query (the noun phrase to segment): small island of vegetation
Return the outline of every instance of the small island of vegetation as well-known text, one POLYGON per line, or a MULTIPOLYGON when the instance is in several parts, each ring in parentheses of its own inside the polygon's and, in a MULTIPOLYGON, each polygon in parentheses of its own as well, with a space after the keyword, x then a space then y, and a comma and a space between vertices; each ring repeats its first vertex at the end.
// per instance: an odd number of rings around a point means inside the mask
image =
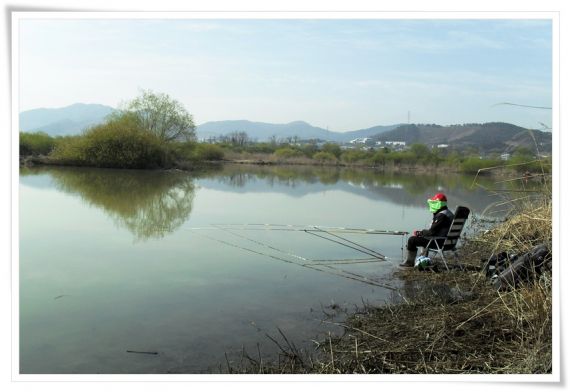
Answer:
POLYGON ((36 162, 48 164, 116 168, 142 169, 173 168, 180 162, 191 162, 222 159, 223 153, 219 147, 196 143, 195 126, 192 115, 177 101, 164 94, 160 94, 144 90, 140 96, 125 104, 118 110, 107 117, 104 122, 87 129, 80 135, 59 137, 52 137, 43 132, 29 133, 20 132, 20 157, 36 157, 36 162))

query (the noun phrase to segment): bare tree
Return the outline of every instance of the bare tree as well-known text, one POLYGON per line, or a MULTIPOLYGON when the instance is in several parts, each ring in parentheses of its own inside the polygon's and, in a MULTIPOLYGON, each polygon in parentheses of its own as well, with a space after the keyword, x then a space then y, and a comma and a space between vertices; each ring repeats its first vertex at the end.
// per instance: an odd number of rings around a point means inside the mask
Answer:
POLYGON ((173 140, 186 141, 195 140, 196 136, 195 131, 195 125, 192 117, 180 102, 176 101, 166 94, 160 93, 155 93, 149 90, 143 90, 141 95, 123 106, 122 112, 131 113, 135 115, 141 127, 146 130, 154 134, 164 141, 175 141, 173 140))
POLYGON ((241 131, 235 131, 229 135, 229 142, 234 145, 239 146, 244 146, 249 142, 249 138, 246 132, 241 131))

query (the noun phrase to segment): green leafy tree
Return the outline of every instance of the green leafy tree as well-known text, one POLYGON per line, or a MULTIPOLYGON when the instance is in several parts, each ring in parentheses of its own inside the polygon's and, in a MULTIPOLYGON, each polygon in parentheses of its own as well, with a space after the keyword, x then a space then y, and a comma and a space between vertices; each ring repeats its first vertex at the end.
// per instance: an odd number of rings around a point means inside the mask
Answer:
POLYGON ((195 140, 196 136, 195 131, 196 128, 192 117, 181 103, 171 98, 169 95, 161 93, 155 93, 149 90, 143 90, 142 95, 123 105, 122 113, 127 112, 135 115, 141 128, 155 135, 161 140, 166 142, 175 141, 188 141, 195 140))
POLYGON ((371 153, 370 155, 367 151, 361 150, 350 150, 343 152, 341 157, 342 161, 343 161, 350 164, 360 162, 358 161, 363 161, 370 157, 371 153))
POLYGON ((335 143, 327 143, 322 146, 322 151, 325 152, 329 153, 334 155, 337 159, 341 157, 342 151, 339 145, 335 143))
POLYGON ((417 143, 419 144, 412 144, 410 147, 410 151, 418 158, 420 158, 428 156, 431 152, 429 148, 426 145, 417 143))
POLYGON ((388 162, 390 158, 389 156, 389 152, 385 152, 385 148, 374 153, 373 157, 371 159, 371 163, 377 166, 383 166, 388 162))
POLYGON ((329 152, 323 151, 321 151, 314 154, 313 159, 314 159, 322 163, 329 162, 336 162, 337 160, 336 156, 329 152))
POLYGON ((529 160, 534 158, 534 154, 533 153, 529 148, 521 146, 518 146, 513 154, 513 156, 518 158, 529 159, 529 160))
POLYGON ((311 158, 317 151, 318 153, 318 148, 315 143, 311 143, 304 145, 299 148, 298 148, 302 153, 304 155, 307 157, 311 158))
POLYGON ((201 160, 216 161, 223 160, 224 156, 224 150, 220 146, 211 144, 198 144, 195 151, 195 155, 197 160, 201 160))
POLYGON ((107 119, 104 123, 94 126, 85 131, 82 135, 69 138, 59 141, 56 147, 50 156, 63 164, 68 164, 115 168, 152 168, 168 166, 166 149, 164 143, 155 135, 145 130, 141 130, 134 115, 129 113, 124 114, 107 119))
POLYGON ((284 159, 296 157, 300 156, 303 154, 301 152, 290 147, 284 147, 277 149, 274 154, 280 159, 284 159))

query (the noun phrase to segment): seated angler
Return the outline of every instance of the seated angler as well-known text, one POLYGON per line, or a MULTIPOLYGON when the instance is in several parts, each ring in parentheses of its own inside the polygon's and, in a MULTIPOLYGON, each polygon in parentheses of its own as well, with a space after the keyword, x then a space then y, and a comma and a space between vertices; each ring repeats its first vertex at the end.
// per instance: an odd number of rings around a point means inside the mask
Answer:
MULTIPOLYGON (((454 218, 454 214, 447 208, 447 199, 445 195, 441 193, 439 193, 427 200, 428 205, 430 210, 433 214, 433 218, 431 226, 429 229, 419 230, 415 230, 412 236, 408 239, 407 246, 407 257, 400 265, 400 267, 413 267, 415 263, 415 259, 417 254, 417 248, 420 247, 425 248, 429 241, 429 237, 445 237, 448 233, 454 218)), ((445 239, 437 240, 440 246, 442 246, 445 239)))

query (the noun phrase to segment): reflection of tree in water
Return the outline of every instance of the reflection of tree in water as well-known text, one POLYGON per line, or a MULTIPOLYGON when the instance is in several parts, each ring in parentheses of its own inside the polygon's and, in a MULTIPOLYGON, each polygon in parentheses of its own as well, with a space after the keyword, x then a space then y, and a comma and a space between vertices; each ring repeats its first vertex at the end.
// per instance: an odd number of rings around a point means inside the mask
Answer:
POLYGON ((206 175, 221 183, 238 188, 244 188, 256 182, 263 181, 270 188, 279 184, 286 193, 286 188, 299 189, 296 195, 302 194, 305 188, 307 193, 315 190, 305 186, 310 184, 331 185, 339 183, 338 188, 375 200, 387 200, 401 206, 425 207, 427 198, 438 192, 445 192, 450 199, 450 206, 464 205, 471 208, 473 212, 482 212, 491 204, 503 199, 485 190, 499 186, 507 191, 517 184, 511 183, 496 184, 496 180, 479 176, 476 186, 473 186, 474 176, 443 172, 429 173, 377 171, 368 169, 334 167, 302 166, 275 166, 227 165, 213 175, 206 175))
POLYGON ((79 194, 88 204, 103 208, 120 226, 125 227, 135 235, 137 239, 159 238, 174 231, 186 221, 191 213, 195 190, 193 180, 187 173, 179 172, 121 170, 63 168, 57 168, 48 170, 56 186, 63 191, 72 194, 79 194))
POLYGON ((319 183, 326 184, 336 184, 340 178, 340 168, 304 166, 266 166, 244 165, 225 165, 221 171, 217 172, 209 177, 215 178, 222 183, 237 187, 245 187, 249 181, 264 180, 271 187, 278 185, 288 186, 294 188, 299 185, 308 183, 311 184, 319 183))
POLYGON ((277 184, 291 187, 295 187, 301 184, 313 184, 318 183, 329 185, 342 181, 368 189, 383 188, 403 189, 410 195, 421 195, 432 190, 435 186, 443 180, 453 187, 468 187, 473 180, 462 176, 449 177, 441 174, 382 172, 366 169, 362 169, 319 166, 258 166, 226 165, 220 172, 216 172, 213 176, 221 182, 236 187, 245 187, 249 181, 264 180, 271 186, 277 184))

